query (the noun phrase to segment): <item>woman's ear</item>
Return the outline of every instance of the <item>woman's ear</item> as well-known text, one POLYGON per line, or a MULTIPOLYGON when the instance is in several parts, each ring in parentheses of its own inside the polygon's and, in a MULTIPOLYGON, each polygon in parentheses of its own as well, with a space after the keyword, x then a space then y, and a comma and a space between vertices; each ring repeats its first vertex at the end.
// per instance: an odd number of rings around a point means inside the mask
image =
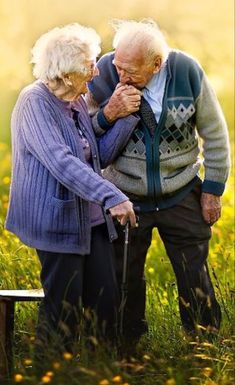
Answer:
POLYGON ((70 75, 68 74, 61 74, 61 78, 64 83, 66 87, 71 87, 73 84, 70 78, 70 75))

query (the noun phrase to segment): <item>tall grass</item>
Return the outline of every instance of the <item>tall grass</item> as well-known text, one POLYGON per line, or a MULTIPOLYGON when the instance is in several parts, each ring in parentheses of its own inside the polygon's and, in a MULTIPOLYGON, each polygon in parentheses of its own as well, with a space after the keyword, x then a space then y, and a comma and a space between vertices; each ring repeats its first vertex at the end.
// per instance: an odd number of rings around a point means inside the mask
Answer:
MULTIPOLYGON (((149 324, 149 332, 143 337, 139 344, 137 354, 133 358, 126 360, 119 358, 116 351, 110 347, 106 348, 98 343, 95 338, 90 338, 94 348, 90 353, 82 340, 78 346, 77 351, 79 358, 65 352, 59 355, 54 351, 48 350, 48 356, 43 369, 40 373, 35 371, 36 362, 33 357, 33 352, 35 340, 35 328, 38 307, 37 303, 17 303, 16 310, 14 348, 14 355, 15 359, 14 372, 8 382, 0 377, 0 383, 20 383, 33 385, 48 383, 59 385, 107 385, 111 384, 134 385, 230 385, 235 384, 233 365, 233 350, 235 339, 234 326, 234 258, 233 239, 234 235, 233 212, 233 179, 231 176, 223 200, 223 216, 213 228, 209 259, 210 269, 217 296, 222 308, 223 321, 220 333, 212 342, 202 335, 194 338, 190 338, 184 334, 179 317, 177 293, 174 275, 171 266, 156 230, 153 234, 153 240, 148 252, 146 267, 147 293, 147 317, 149 324)), ((8 202, 8 197, 10 178, 10 151, 6 144, 1 143, 0 147, 1 151, 0 166, 0 289, 23 289, 40 287, 39 278, 40 270, 38 261, 34 250, 25 246, 13 235, 4 229, 4 223, 8 202)))

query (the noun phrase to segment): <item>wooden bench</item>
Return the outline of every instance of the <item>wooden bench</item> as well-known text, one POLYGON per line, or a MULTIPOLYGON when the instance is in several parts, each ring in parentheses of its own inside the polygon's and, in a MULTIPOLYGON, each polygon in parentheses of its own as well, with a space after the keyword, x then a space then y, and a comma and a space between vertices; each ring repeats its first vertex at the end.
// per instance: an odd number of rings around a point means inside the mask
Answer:
POLYGON ((5 376, 10 374, 12 369, 13 359, 13 351, 12 346, 13 344, 14 320, 15 302, 24 301, 40 301, 44 296, 43 289, 33 289, 31 290, 0 290, 0 375, 5 376))

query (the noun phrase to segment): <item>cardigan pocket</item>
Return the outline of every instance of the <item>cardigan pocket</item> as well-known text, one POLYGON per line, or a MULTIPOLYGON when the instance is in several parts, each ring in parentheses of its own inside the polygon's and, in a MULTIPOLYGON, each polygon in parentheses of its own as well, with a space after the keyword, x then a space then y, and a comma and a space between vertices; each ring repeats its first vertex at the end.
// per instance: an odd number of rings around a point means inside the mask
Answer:
POLYGON ((52 196, 51 199, 50 203, 54 206, 60 208, 65 208, 63 209, 70 208, 76 208, 76 200, 74 199, 66 200, 62 200, 52 196))
POLYGON ((68 200, 61 200, 55 197, 51 197, 48 202, 49 215, 47 216, 47 220, 46 227, 48 232, 53 233, 62 234, 60 235, 67 234, 78 234, 78 218, 76 206, 76 199, 68 200))

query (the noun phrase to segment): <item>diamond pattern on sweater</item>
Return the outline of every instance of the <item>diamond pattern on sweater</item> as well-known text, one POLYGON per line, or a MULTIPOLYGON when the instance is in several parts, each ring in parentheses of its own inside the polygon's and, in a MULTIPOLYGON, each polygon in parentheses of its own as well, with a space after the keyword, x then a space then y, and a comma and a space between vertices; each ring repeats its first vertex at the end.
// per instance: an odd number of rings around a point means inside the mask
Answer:
POLYGON ((123 152, 125 154, 130 156, 131 155, 135 155, 137 154, 141 156, 145 156, 146 151, 145 144, 144 135, 142 131, 138 128, 136 129, 135 129, 128 143, 123 152))
POLYGON ((188 121, 195 112, 195 108, 193 104, 192 103, 187 107, 186 107, 181 103, 177 109, 174 105, 172 109, 168 108, 168 113, 167 120, 165 125, 167 128, 173 125, 173 124, 177 127, 179 128, 180 126, 188 121))
POLYGON ((191 104, 187 107, 181 103, 177 109, 174 105, 172 109, 168 108, 168 113, 164 129, 162 130, 160 138, 160 154, 169 154, 177 152, 186 150, 191 147, 195 146, 195 139, 191 137, 194 135, 193 125, 190 124, 190 120, 195 111, 195 107, 191 104))
POLYGON ((169 153, 185 150, 195 145, 195 140, 192 136, 193 131, 191 126, 184 124, 179 128, 178 128, 174 125, 168 128, 169 129, 165 128, 162 132, 160 138, 160 147, 159 149, 161 154, 166 154, 164 153, 171 154, 169 153))

